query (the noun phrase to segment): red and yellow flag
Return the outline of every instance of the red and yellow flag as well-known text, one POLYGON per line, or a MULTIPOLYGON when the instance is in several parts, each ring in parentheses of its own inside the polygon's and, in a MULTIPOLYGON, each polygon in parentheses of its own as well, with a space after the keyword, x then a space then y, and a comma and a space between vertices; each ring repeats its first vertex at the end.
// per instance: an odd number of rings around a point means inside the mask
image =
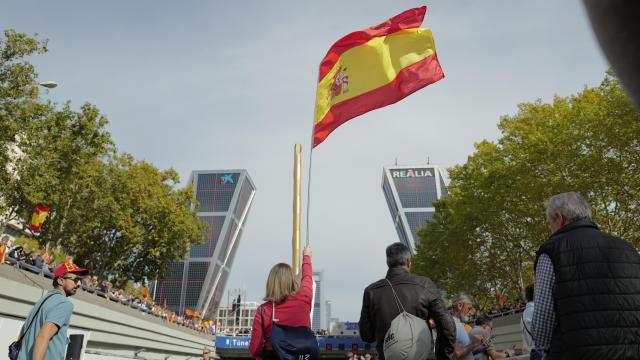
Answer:
POLYGON ((144 287, 144 292, 143 297, 145 301, 148 301, 149 297, 149 290, 147 286, 144 287))
POLYGON ((2 243, 0 243, 0 264, 2 264, 4 263, 7 250, 7 248, 6 244, 2 243))
POLYGON ((43 205, 36 205, 32 215, 31 222, 29 227, 32 232, 38 232, 41 228, 45 221, 51 209, 43 205))
POLYGON ((392 104, 420 89, 443 78, 444 74, 437 59, 434 41, 431 31, 427 28, 420 28, 426 11, 426 5, 403 12, 379 25, 349 34, 336 42, 329 50, 320 65, 313 133, 313 147, 317 146, 328 137, 333 130, 349 120, 372 110, 392 104))

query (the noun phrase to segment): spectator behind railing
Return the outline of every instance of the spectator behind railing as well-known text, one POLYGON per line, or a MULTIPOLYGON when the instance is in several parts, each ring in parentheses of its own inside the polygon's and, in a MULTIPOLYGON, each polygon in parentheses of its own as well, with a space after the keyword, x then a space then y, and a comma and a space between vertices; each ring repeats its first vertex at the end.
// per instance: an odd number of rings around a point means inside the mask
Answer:
MULTIPOLYGON (((150 300, 146 300, 133 294, 127 294, 124 290, 115 288, 106 280, 99 282, 95 276, 83 280, 81 287, 84 291, 92 293, 111 301, 118 302, 124 305, 133 307, 145 313, 149 313, 166 321, 172 323, 206 334, 213 334, 213 321, 209 320, 193 318, 187 319, 166 308, 154 303, 150 300)), ((49 255, 46 249, 38 251, 29 252, 22 246, 11 247, 11 243, 7 241, 5 262, 15 265, 17 268, 41 275, 50 278, 52 278, 56 262, 54 257, 49 255)))

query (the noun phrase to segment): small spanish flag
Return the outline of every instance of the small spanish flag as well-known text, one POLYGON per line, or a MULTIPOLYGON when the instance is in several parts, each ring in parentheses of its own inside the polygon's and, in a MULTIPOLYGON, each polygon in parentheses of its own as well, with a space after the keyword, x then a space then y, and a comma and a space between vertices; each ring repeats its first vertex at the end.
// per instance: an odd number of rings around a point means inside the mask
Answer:
POLYGON ((2 264, 4 263, 7 250, 7 248, 6 244, 2 243, 0 243, 0 264, 2 264))
POLYGON ((420 89, 443 78, 444 74, 441 68, 436 54, 434 40, 430 29, 420 27, 426 12, 426 6, 408 10, 379 25, 349 34, 337 41, 329 50, 320 65, 316 99, 313 136, 313 147, 317 146, 327 138, 332 131, 347 121, 372 110, 392 104, 420 89))
POLYGON ((187 307, 186 307, 184 311, 184 317, 186 318, 190 318, 194 317, 195 313, 191 308, 187 307))
POLYGON ((145 286, 144 289, 144 293, 143 297, 145 301, 148 301, 149 297, 149 290, 147 286, 145 286))
POLYGON ((41 229, 51 209, 43 205, 36 205, 33 212, 30 225, 29 227, 32 232, 39 232, 41 229))

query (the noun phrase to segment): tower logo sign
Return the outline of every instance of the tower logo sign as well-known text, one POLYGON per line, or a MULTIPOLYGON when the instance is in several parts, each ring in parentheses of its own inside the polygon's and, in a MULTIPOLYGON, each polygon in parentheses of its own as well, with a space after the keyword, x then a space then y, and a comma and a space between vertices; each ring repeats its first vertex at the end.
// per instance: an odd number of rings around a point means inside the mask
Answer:
POLYGON ((391 173, 393 178, 406 178, 427 177, 432 177, 434 176, 431 169, 407 169, 405 170, 392 170, 391 173))

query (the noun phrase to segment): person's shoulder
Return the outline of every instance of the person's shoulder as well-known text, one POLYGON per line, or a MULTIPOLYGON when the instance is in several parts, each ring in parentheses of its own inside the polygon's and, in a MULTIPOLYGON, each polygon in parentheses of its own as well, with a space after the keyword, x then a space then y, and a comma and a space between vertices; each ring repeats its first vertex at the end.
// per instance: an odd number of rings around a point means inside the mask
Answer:
POLYGON ((50 297, 45 300, 45 304, 42 306, 48 308, 62 306, 69 307, 73 308, 73 303, 69 300, 67 296, 56 290, 52 290, 47 296, 50 297))
POLYGON ((381 279, 376 281, 370 284, 365 288, 365 292, 368 291, 383 287, 387 285, 388 285, 388 283, 386 279, 384 278, 381 279))
POLYGON ((472 335, 480 335, 484 337, 489 333, 482 328, 478 326, 474 326, 469 333, 470 337, 472 335))
POLYGON ((407 273, 407 277, 417 284, 426 288, 436 288, 436 286, 434 282, 428 277, 411 273, 407 273))

